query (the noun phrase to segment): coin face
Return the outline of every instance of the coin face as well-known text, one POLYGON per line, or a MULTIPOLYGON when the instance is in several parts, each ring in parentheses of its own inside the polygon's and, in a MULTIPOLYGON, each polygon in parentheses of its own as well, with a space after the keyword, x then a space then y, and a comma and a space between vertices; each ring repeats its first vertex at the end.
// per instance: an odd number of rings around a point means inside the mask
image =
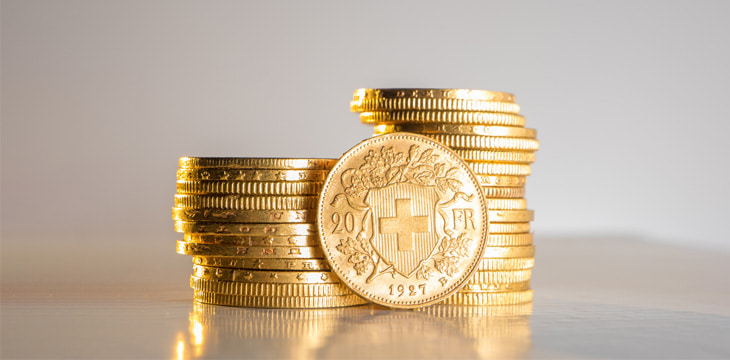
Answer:
POLYGON ((453 151, 438 143, 423 136, 404 133, 394 133, 370 138, 345 153, 329 174, 320 197, 318 223, 323 250, 330 267, 348 287, 370 301, 393 308, 414 308, 439 302, 463 287, 481 262, 488 232, 487 205, 478 180, 468 167, 453 151))

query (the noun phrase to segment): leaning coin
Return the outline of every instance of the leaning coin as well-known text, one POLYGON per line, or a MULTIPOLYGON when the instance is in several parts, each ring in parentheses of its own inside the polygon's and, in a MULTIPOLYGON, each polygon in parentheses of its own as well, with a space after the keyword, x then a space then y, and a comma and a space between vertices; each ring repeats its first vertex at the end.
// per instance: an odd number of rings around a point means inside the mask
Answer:
POLYGON ((383 124, 375 125, 374 130, 375 134, 380 134, 396 132, 410 132, 422 134, 441 134, 464 135, 477 135, 501 137, 534 138, 538 135, 536 130, 522 127, 515 127, 497 126, 450 124, 428 123, 417 123, 415 124, 383 124))
POLYGON ((504 305, 517 304, 531 302, 533 298, 533 290, 501 292, 459 292, 441 302, 441 304, 456 305, 488 306, 489 305, 504 305))
POLYGON ((177 253, 184 255, 205 256, 230 256, 242 258, 303 259, 308 259, 323 258, 322 250, 318 247, 287 247, 265 246, 243 246, 190 243, 183 241, 177 241, 177 253))
POLYGON ((220 194, 224 195, 228 194, 233 195, 272 195, 276 196, 289 195, 320 195, 323 182, 307 181, 237 181, 233 180, 219 181, 177 181, 177 191, 181 194, 220 194))
POLYGON ((315 224, 304 223, 282 224, 248 224, 232 223, 196 222, 174 221, 175 231, 179 232, 200 234, 237 235, 279 235, 283 236, 298 235, 312 235, 318 233, 315 224))
POLYGON ((337 159, 293 158, 246 158, 224 157, 180 157, 179 162, 180 168, 192 168, 223 167, 241 169, 253 169, 257 170, 264 169, 273 169, 277 170, 284 169, 317 170, 328 170, 336 163, 337 159))
POLYGON ((228 268, 260 270, 277 270, 300 271, 320 271, 329 270, 329 266, 324 259, 282 259, 260 258, 246 258, 232 257, 210 256, 193 256, 193 263, 199 265, 228 268))
POLYGON ((371 138, 359 144, 344 154, 329 174, 320 199, 318 223, 323 249, 330 266, 346 285, 365 298, 381 305, 398 308, 413 308, 435 303, 458 290, 470 277, 480 262, 485 248, 488 223, 487 203, 476 178, 466 164, 448 148, 423 136, 406 133, 394 133, 371 138))
POLYGON ((172 216, 173 220, 188 221, 207 221, 237 223, 310 223, 316 221, 316 210, 228 210, 204 208, 200 209, 196 208, 191 209, 172 207, 172 216))
POLYGON ((493 112, 453 111, 429 111, 407 110, 405 111, 386 111, 364 112, 360 112, 360 119, 362 123, 371 124, 395 124, 428 123, 465 124, 493 125, 523 127, 526 122, 525 118, 517 114, 512 114, 493 112))
POLYGON ((515 96, 510 93, 486 90, 466 89, 447 89, 425 88, 379 88, 374 89, 362 88, 355 91, 353 97, 353 101, 372 99, 394 99, 401 98, 424 99, 451 99, 474 100, 494 101, 515 102, 515 96))
POLYGON ((289 236, 267 235, 212 235, 190 234, 184 234, 184 241, 195 243, 246 246, 313 246, 320 247, 319 235, 293 235, 289 236))
POLYGON ((193 181, 206 180, 227 181, 231 180, 240 181, 323 181, 327 174, 327 170, 262 170, 240 169, 218 168, 185 168, 177 170, 177 177, 178 181, 193 181))
POLYGON ((288 283, 250 282, 241 282, 214 280, 191 276, 190 286, 196 291, 242 296, 296 297, 327 296, 354 295, 344 284, 340 283, 312 284, 288 283))
POLYGON ((534 257, 535 251, 534 245, 529 245, 527 246, 521 246, 499 247, 487 247, 487 250, 483 253, 483 258, 515 258, 534 257))
POLYGON ((330 271, 282 271, 223 268, 210 267, 198 265, 193 265, 193 275, 199 278, 241 282, 252 282, 257 283, 261 282, 270 283, 298 283, 303 284, 326 283, 341 283, 335 274, 330 271))
POLYGON ((194 296, 195 300, 202 303, 227 306, 267 308, 328 308, 361 305, 366 304, 367 301, 356 295, 331 296, 313 297, 273 297, 263 296, 261 297, 228 295, 205 292, 195 291, 194 296))
POLYGON ((530 210, 491 210, 489 214, 490 221, 495 222, 526 222, 534 220, 534 211, 530 210))

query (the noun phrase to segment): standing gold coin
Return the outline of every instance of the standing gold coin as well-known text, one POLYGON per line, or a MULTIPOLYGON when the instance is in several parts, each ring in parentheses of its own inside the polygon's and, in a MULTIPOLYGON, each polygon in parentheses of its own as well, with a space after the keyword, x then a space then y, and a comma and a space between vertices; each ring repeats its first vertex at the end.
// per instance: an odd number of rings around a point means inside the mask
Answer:
POLYGON ((201 303, 226 306, 269 308, 328 308, 361 305, 366 304, 367 301, 356 295, 331 296, 313 297, 281 297, 259 296, 261 297, 228 295, 198 291, 194 291, 194 296, 195 300, 201 303))
POLYGON ((174 225, 177 232, 200 234, 237 235, 279 235, 283 236, 300 235, 312 235, 318 233, 315 224, 305 223, 283 224, 246 224, 217 222, 197 222, 175 221, 174 225))
POLYGON ((199 278, 238 282, 269 283, 298 283, 303 284, 326 283, 340 283, 339 279, 330 271, 283 271, 257 270, 209 267, 200 265, 193 265, 193 272, 194 276, 199 278))
POLYGON ((359 101, 371 99, 396 99, 400 98, 431 99, 451 99, 492 101, 515 102, 515 96, 510 93, 485 90, 463 89, 403 88, 390 88, 372 89, 362 88, 355 91, 353 97, 353 101, 359 101))
POLYGON ((184 255, 203 256, 227 256, 243 258, 250 258, 254 259, 259 258, 292 259, 319 259, 323 258, 322 250, 318 247, 292 247, 260 246, 244 246, 188 243, 184 241, 177 241, 177 252, 184 255))
POLYGON ((375 125, 374 130, 375 134, 382 134, 396 132, 411 132, 421 134, 443 134, 466 135, 477 135, 503 137, 534 138, 537 136, 537 131, 533 129, 518 127, 474 125, 443 124, 435 123, 417 123, 415 124, 381 124, 375 125))
POLYGON ((224 195, 228 194, 233 195, 273 195, 277 196, 286 195, 318 195, 320 194, 323 183, 311 181, 307 182, 287 181, 268 181, 266 182, 258 181, 177 181, 177 190, 179 194, 201 194, 206 195, 219 194, 224 195))
POLYGON ((463 124, 493 125, 523 127, 526 121, 524 117, 517 114, 510 114, 494 112, 452 111, 410 111, 386 111, 364 112, 360 113, 360 119, 362 123, 371 124, 395 124, 428 123, 463 124))
POLYGON ((282 169, 315 170, 328 170, 336 163, 337 159, 319 159, 297 158, 245 158, 223 157, 180 157, 179 162, 180 168, 196 168, 219 167, 242 169, 273 169, 278 170, 282 169))
POLYGON ((314 209, 306 210, 230 210, 223 209, 197 208, 190 209, 173 207, 172 212, 172 216, 173 220, 188 221, 206 221, 236 223, 310 223, 316 221, 316 212, 314 209))
POLYGON ((278 246, 314 246, 319 247, 320 243, 318 235, 293 235, 289 236, 267 235, 222 235, 188 234, 184 234, 184 241, 194 243, 245 246, 278 246))
POLYGON ((510 305, 531 302, 533 298, 533 290, 530 290, 503 292, 459 292, 441 302, 441 304, 452 305, 490 306, 495 305, 510 305))
POLYGON ((178 181, 198 181, 202 180, 219 181, 317 181, 322 181, 326 178, 327 170, 277 170, 265 169, 261 170, 247 169, 213 168, 182 168, 177 171, 177 177, 178 181))
POLYGON ((300 271, 320 271, 329 270, 329 266, 324 259, 286 259, 254 258, 226 257, 219 256, 193 256, 193 263, 197 265, 228 268, 260 270, 277 270, 300 271))
POLYGON ((463 161, 452 151, 440 144, 423 136, 406 133, 394 133, 371 138, 359 144, 344 154, 329 174, 320 199, 318 223, 323 249, 331 268, 346 285, 365 298, 381 305, 399 308, 413 308, 435 303, 455 292, 469 279, 482 260, 488 229, 487 204, 477 179, 463 161))

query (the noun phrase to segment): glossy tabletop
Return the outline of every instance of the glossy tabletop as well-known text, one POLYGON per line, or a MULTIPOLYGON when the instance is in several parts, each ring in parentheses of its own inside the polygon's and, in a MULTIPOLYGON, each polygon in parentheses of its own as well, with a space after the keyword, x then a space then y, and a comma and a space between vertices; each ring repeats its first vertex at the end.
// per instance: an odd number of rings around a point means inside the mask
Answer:
MULTIPOLYGON (((730 358, 730 254, 670 247, 628 238, 595 237, 557 238, 535 238, 538 249, 533 284, 536 300, 531 304, 491 308, 434 306, 414 311, 391 310, 373 305, 325 310, 287 310, 236 308, 194 304, 188 282, 190 262, 172 262, 147 280, 131 281, 122 275, 103 281, 2 281, 1 358, 290 358, 297 359, 348 358, 730 358)), ((109 264, 124 272, 124 262, 117 259, 109 264)), ((88 266, 73 261, 66 270, 73 273, 73 266, 88 266)), ((143 267, 145 256, 130 260, 143 267)))

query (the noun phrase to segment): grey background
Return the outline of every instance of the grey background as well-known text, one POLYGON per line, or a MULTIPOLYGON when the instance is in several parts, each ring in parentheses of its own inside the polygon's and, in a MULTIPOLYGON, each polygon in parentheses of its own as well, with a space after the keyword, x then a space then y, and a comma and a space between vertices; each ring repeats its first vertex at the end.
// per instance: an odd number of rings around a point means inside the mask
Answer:
MULTIPOLYGON (((730 193, 727 186, 730 95, 730 1, 718 1, 393 2, 89 1, 2 1, 2 74, 2 267, 4 279, 27 276, 26 268, 52 256, 59 247, 78 247, 79 257, 49 262, 80 261, 103 253, 112 264, 120 244, 172 254, 176 237, 170 218, 178 156, 337 157, 373 132, 348 110, 353 91, 360 87, 442 87, 488 89, 515 93, 530 127, 538 129, 542 147, 528 182, 529 207, 536 210, 535 232, 538 247, 551 245, 539 236, 619 235, 688 246, 730 251, 727 222, 730 193)), ((49 270, 48 277, 69 275, 49 270)))

